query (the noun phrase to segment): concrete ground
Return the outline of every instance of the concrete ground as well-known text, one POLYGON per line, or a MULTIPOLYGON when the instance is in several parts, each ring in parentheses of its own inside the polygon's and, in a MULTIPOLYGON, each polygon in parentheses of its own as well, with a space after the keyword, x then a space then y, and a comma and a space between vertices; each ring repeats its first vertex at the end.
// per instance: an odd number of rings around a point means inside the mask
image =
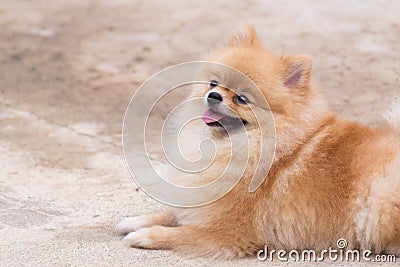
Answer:
POLYGON ((380 114, 389 104, 394 94, 400 91, 400 1, 238 1, 234 4, 230 1, 130 1, 126 0, 46 1, 2 0, 0 7, 0 266, 41 265, 138 266, 173 265, 195 266, 278 265, 278 262, 269 263, 259 262, 254 258, 238 260, 231 262, 183 258, 171 252, 142 250, 124 247, 113 231, 114 225, 123 217, 161 210, 165 207, 139 191, 131 179, 124 163, 121 142, 121 129, 125 109, 133 93, 146 78, 165 67, 190 60, 199 60, 213 44, 224 42, 237 26, 245 22, 255 25, 267 47, 277 52, 310 54, 314 59, 314 76, 325 93, 331 107, 343 117, 372 125, 378 124, 382 120, 380 114))

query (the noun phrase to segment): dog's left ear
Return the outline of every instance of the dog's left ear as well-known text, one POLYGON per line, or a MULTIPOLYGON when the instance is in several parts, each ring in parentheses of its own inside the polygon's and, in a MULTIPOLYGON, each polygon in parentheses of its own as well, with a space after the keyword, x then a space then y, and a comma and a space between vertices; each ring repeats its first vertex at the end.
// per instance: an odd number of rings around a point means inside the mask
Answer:
POLYGON ((285 56, 281 58, 282 69, 283 75, 284 85, 289 88, 305 88, 309 87, 312 67, 312 60, 310 56, 304 55, 292 55, 290 56, 285 56))
POLYGON ((228 42, 229 47, 230 46, 251 46, 260 45, 260 41, 254 27, 251 26, 247 24, 245 24, 241 26, 231 38, 228 42))

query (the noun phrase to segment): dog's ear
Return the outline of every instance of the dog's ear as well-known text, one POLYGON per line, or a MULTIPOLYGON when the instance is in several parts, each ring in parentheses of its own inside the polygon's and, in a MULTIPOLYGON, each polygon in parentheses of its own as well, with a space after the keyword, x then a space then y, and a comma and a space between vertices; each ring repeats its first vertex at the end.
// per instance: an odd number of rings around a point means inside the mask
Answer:
POLYGON ((260 41, 254 28, 254 27, 251 26, 247 24, 245 24, 241 26, 231 38, 228 42, 229 47, 230 46, 253 46, 260 45, 260 41))
POLYGON ((289 56, 282 56, 281 61, 283 76, 284 85, 289 88, 308 88, 310 83, 310 79, 312 67, 312 60, 310 56, 304 55, 293 55, 289 56))

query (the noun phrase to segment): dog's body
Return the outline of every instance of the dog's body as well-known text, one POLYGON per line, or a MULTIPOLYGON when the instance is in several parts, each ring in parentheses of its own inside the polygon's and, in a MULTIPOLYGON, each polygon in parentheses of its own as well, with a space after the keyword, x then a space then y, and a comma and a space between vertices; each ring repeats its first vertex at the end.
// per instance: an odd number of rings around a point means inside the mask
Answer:
MULTIPOLYGON (((234 36, 227 47, 212 54, 210 60, 223 63, 239 70, 249 76, 261 90, 267 99, 275 121, 276 131, 276 152, 271 168, 263 184, 254 192, 247 191, 256 162, 251 160, 242 178, 235 188, 222 198, 209 205, 191 209, 176 209, 158 214, 139 216, 126 219, 117 225, 117 231, 126 234, 125 240, 131 246, 155 249, 171 249, 188 255, 211 256, 230 258, 250 255, 263 248, 265 244, 274 249, 314 249, 318 251, 336 246, 336 241, 342 237, 348 241, 348 248, 369 249, 376 253, 390 252, 400 255, 400 114, 393 114, 390 125, 374 128, 338 119, 326 109, 310 85, 311 60, 305 56, 278 57, 263 49, 252 27, 234 36)), ((247 109, 250 103, 224 103, 236 112, 241 120, 246 122, 252 148, 259 137, 256 129, 251 129, 254 120, 247 109)), ((226 91, 216 85, 201 94, 210 96, 210 91, 220 93, 222 103, 228 99, 235 99, 239 93, 226 91)), ((219 130, 211 127, 210 134, 221 139, 219 130)), ((251 157, 258 157, 254 151, 251 157)))

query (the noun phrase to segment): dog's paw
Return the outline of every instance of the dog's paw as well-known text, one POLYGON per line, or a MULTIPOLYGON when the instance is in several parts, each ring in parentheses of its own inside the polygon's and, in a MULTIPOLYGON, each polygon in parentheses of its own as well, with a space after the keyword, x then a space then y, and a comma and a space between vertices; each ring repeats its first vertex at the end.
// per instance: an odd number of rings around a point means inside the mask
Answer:
POLYGON ((123 243, 127 245, 127 246, 141 248, 149 248, 147 249, 155 248, 155 245, 154 234, 151 228, 142 228, 134 232, 132 232, 126 235, 123 239, 123 243))
POLYGON ((147 221, 145 217, 146 216, 137 216, 135 217, 130 217, 126 218, 121 221, 116 225, 115 230, 118 234, 125 234, 136 231, 137 230, 146 226, 147 221))

